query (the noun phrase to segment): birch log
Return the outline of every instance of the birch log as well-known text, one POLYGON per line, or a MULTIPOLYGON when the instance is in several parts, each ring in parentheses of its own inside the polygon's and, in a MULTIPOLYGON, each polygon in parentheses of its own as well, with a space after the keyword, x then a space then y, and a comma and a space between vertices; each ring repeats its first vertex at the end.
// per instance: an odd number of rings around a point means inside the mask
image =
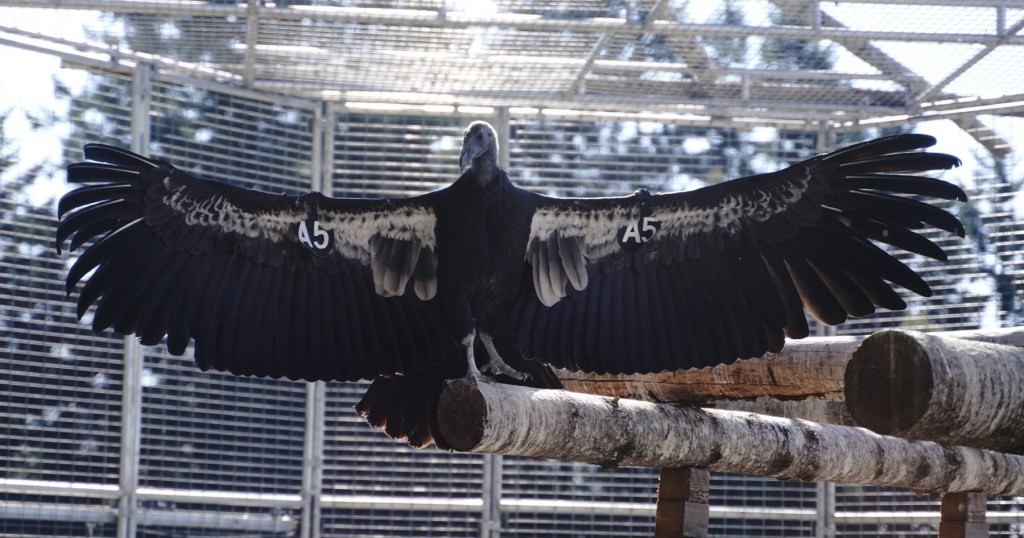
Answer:
POLYGON ((853 419, 860 425, 882 434, 972 446, 1016 453, 1024 452, 1024 348, 905 331, 882 331, 866 339, 853 355, 846 372, 845 391, 847 406, 853 419))
MULTIPOLYGON (((866 336, 842 336, 838 337, 818 337, 788 341, 782 352, 766 354, 762 357, 706 368, 633 375, 595 374, 565 370, 556 372, 567 390, 584 393, 637 399, 656 402, 701 403, 746 399, 775 399, 780 400, 809 399, 829 401, 843 401, 845 365, 866 336)), ((994 331, 958 331, 938 334, 977 341, 1024 347, 1024 328, 994 331)))
POLYGON ((458 380, 446 386, 439 401, 438 416, 441 433, 456 450, 515 455, 582 462, 606 466, 690 467, 803 481, 826 481, 884 485, 935 493, 977 491, 995 495, 1024 495, 1024 457, 985 450, 882 436, 864 429, 721 410, 693 408, 576 393, 458 380))

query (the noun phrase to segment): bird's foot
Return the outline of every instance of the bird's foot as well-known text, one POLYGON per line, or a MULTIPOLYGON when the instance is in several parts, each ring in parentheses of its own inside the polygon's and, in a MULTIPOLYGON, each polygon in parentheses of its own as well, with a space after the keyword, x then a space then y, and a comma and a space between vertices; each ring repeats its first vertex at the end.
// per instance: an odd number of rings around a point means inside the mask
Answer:
POLYGON ((532 377, 530 374, 524 373, 517 370, 508 365, 498 357, 492 357, 490 361, 479 369, 481 372, 495 376, 500 375, 504 375, 520 381, 530 381, 532 377))
POLYGON ((489 362, 484 365, 480 370, 485 373, 495 376, 500 375, 504 375, 520 381, 527 381, 531 380, 531 375, 516 370, 503 361, 494 344, 492 339, 488 333, 480 333, 481 340, 489 356, 489 362))

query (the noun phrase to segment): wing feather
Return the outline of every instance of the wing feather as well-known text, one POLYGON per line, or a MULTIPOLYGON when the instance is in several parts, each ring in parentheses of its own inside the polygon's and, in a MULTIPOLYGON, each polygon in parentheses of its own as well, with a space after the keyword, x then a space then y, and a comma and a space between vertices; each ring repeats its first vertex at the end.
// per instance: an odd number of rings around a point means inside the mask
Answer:
POLYGON ((194 339, 198 365, 245 375, 351 380, 398 373, 435 361, 457 348, 445 325, 432 319, 441 315, 431 300, 438 291, 434 204, 444 191, 402 200, 331 199, 317 193, 298 196, 267 194, 193 176, 166 163, 109 146, 90 144, 84 150, 88 161, 68 166, 69 181, 84 185, 66 194, 57 205, 60 219, 55 235, 58 248, 70 238, 72 250, 86 246, 67 274, 68 294, 79 287, 78 312, 80 318, 94 305, 93 329, 138 335, 147 345, 166 337, 169 352, 182 355, 194 339))
POLYGON ((903 308, 906 304, 892 287, 898 286, 927 297, 932 291, 918 274, 871 241, 943 261, 943 249, 917 230, 928 227, 964 236, 964 227, 954 215, 930 201, 967 199, 958 186, 919 174, 956 167, 960 161, 951 155, 921 151, 936 142, 926 135, 899 135, 861 143, 804 161, 776 173, 753 176, 684 193, 651 194, 642 190, 631 196, 595 199, 555 199, 532 194, 534 208, 526 258, 531 267, 534 287, 525 286, 517 300, 524 303, 513 329, 531 333, 524 345, 526 354, 551 362, 601 372, 639 372, 704 366, 762 354, 781 347, 783 335, 801 338, 809 333, 805 311, 829 325, 872 313, 876 307, 903 308), (549 310, 557 312, 558 324, 541 325, 549 310), (568 350, 573 357, 552 357, 568 350))

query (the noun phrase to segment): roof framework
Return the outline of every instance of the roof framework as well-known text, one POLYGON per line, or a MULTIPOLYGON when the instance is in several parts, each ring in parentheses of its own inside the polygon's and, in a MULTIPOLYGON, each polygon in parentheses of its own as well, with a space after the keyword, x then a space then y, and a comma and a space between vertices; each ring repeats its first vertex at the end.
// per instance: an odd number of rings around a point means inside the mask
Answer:
POLYGON ((673 121, 787 124, 817 128, 881 126, 938 118, 952 119, 998 155, 1006 148, 976 117, 983 114, 1024 115, 1024 77, 1013 83, 1024 63, 1024 0, 905 0, 897 5, 877 0, 853 0, 841 3, 812 0, 735 0, 704 9, 687 2, 656 0, 571 2, 496 0, 489 2, 418 0, 398 3, 315 0, 243 1, 236 3, 213 0, 0 0, 0 6, 53 9, 99 11, 145 19, 172 15, 179 24, 175 34, 136 35, 122 43, 68 42, 52 29, 32 28, 30 15, 0 24, 0 43, 39 48, 63 47, 116 64, 155 62, 162 71, 295 98, 355 105, 411 107, 437 112, 480 107, 593 114, 654 116, 673 121), (797 59, 800 50, 825 49, 836 62, 815 67, 812 58, 797 59))

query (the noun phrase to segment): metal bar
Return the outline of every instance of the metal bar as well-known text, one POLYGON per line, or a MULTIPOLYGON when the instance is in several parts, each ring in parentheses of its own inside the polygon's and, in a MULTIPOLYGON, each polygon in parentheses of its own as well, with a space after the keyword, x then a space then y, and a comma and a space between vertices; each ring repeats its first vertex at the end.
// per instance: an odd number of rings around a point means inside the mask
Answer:
MULTIPOLYGON (((100 72, 111 72, 123 75, 132 75, 137 65, 141 63, 150 63, 161 58, 154 56, 142 57, 114 49, 90 47, 86 44, 74 44, 78 48, 85 48, 86 52, 72 49, 70 43, 50 42, 47 37, 23 32, 11 34, 8 27, 0 27, 0 44, 26 50, 52 55, 71 65, 100 72)), ((272 104, 312 110, 316 102, 312 100, 280 94, 242 88, 231 84, 222 77, 204 78, 164 71, 157 71, 152 76, 153 80, 197 87, 245 98, 264 101, 272 104)), ((185 65, 170 61, 160 62, 160 67, 172 66, 187 72, 200 72, 187 69, 185 65)))
MULTIPOLYGON (((323 192, 324 186, 323 170, 324 140, 324 125, 327 120, 326 109, 326 103, 321 102, 319 107, 314 109, 311 131, 311 190, 316 191, 323 192)), ((307 408, 309 404, 310 395, 307 390, 307 408)))
MULTIPOLYGON (((919 101, 924 101, 932 98, 938 94, 947 86, 983 59, 996 50, 1001 43, 987 44, 984 48, 952 72, 947 77, 930 88, 916 98, 919 101)), ((1007 29, 1004 38, 1017 33, 1024 28, 1024 19, 1023 19, 1007 29)))
POLYGON ((107 499, 119 499, 122 495, 122 491, 118 485, 108 485, 54 481, 14 479, 0 479, 0 493, 26 494, 33 495, 49 495, 67 497, 83 497, 107 499))
MULTIPOLYGON (((483 15, 425 10, 386 9, 319 6, 296 6, 285 8, 258 6, 258 17, 270 20, 292 20, 315 19, 334 22, 433 28, 463 29, 473 27, 497 26, 527 31, 619 32, 641 31, 642 26, 621 18, 596 17, 577 20, 553 19, 510 13, 483 15)), ((777 27, 654 21, 648 33, 677 37, 695 34, 740 37, 754 36, 799 39, 839 41, 849 39, 924 42, 934 41, 988 44, 1002 42, 1002 36, 995 34, 867 31, 828 27, 816 30, 809 25, 805 27, 777 27)), ((246 6, 213 6, 204 4, 152 2, 138 2, 127 0, 63 0, 53 8, 98 10, 105 12, 247 17, 248 11, 246 6)), ((37 0, 0 0, 0 6, 38 7, 37 0)), ((1024 36, 1010 36, 1007 42, 1015 44, 1024 43, 1024 36)))
POLYGON ((480 538, 496 538, 496 532, 497 522, 500 522, 500 516, 495 515, 492 493, 494 481, 495 455, 491 454, 484 454, 482 464, 483 475, 482 484, 481 514, 480 521, 480 538))
POLYGON ((108 524, 115 522, 117 518, 117 512, 111 508, 100 506, 62 505, 47 505, 36 502, 0 501, 0 521, 7 520, 22 520, 60 522, 80 522, 85 523, 108 524))
POLYGON ((510 144, 511 130, 509 109, 505 107, 499 107, 494 109, 494 126, 498 135, 499 143, 498 166, 508 169, 510 161, 510 144))
POLYGON ((389 511, 400 510, 413 510, 472 513, 480 513, 482 509, 482 500, 478 498, 440 498, 418 497, 394 497, 323 495, 321 499, 321 507, 334 508, 389 511))
MULTIPOLYGON (((616 34, 615 32, 605 32, 602 33, 579 69, 575 78, 570 87, 565 93, 571 95, 585 92, 585 81, 586 77, 591 71, 600 54, 607 46, 610 41, 616 34)), ((667 4, 667 0, 658 0, 656 4, 652 7, 643 25, 643 29, 649 28, 651 22, 659 17, 667 4)))
MULTIPOLYGON (((324 494, 324 441, 327 424, 327 384, 318 381, 309 384, 306 390, 306 434, 302 481, 304 502, 302 508, 302 538, 319 538, 321 534, 321 505, 324 494)), ((335 183, 331 180, 334 173, 334 136, 337 113, 330 102, 321 101, 313 111, 313 146, 310 158, 313 172, 311 189, 332 197, 335 183)))
POLYGON ((836 492, 835 483, 829 482, 820 482, 816 484, 816 509, 817 515, 815 529, 815 538, 830 538, 834 537, 836 533, 835 516, 835 507, 836 492))
POLYGON ((189 528, 198 528, 206 530, 218 530, 247 531, 263 533, 289 533, 295 531, 297 522, 289 517, 246 513, 240 514, 170 510, 166 511, 149 509, 139 510, 138 520, 140 525, 148 525, 166 527, 189 528))
MULTIPOLYGON (((136 534, 138 498, 141 422, 142 394, 141 384, 142 370, 142 359, 141 347, 132 335, 124 337, 124 357, 120 465, 120 488, 122 493, 118 510, 118 538, 134 538, 136 534)), ((138 148, 142 145, 136 142, 137 138, 133 137, 132 148, 138 148)), ((133 107, 140 106, 140 101, 134 101, 133 107)))
MULTIPOLYGON (((322 495, 323 437, 325 423, 325 385, 321 382, 307 383, 306 412, 306 429, 304 445, 301 501, 302 505, 301 530, 303 538, 316 538, 320 537, 319 513, 320 499, 322 495)), ((321 155, 314 155, 314 166, 316 166, 316 160, 321 155)), ((317 136, 323 135, 322 130, 318 130, 317 136)))
MULTIPOLYGON (((118 511, 118 538, 132 538, 136 535, 138 499, 141 429, 143 357, 141 346, 132 335, 124 336, 124 358, 122 387, 120 477, 121 496, 118 511)), ((133 74, 131 124, 132 133, 131 150, 145 156, 149 154, 150 131, 150 117, 152 105, 152 83, 153 67, 149 64, 137 64, 133 74)))
POLYGON ((137 494, 138 499, 142 501, 159 501, 176 503, 212 504, 219 505, 245 507, 267 507, 297 509, 302 507, 303 500, 301 495, 289 494, 244 493, 240 492, 199 490, 187 490, 143 487, 138 489, 137 494))
POLYGON ((246 87, 251 87, 254 79, 257 43, 258 39, 259 17, 257 9, 260 3, 258 0, 247 0, 247 10, 246 23, 247 21, 245 52, 244 53, 244 65, 243 82, 246 87))
POLYGON ((323 116, 325 121, 323 135, 323 146, 320 167, 320 175, 322 179, 321 186, 325 195, 333 195, 333 177, 334 163, 335 137, 338 120, 338 116, 343 108, 337 102, 326 102, 323 116))
POLYGON ((600 36, 581 66, 578 70, 575 78, 570 86, 565 92, 568 95, 574 95, 580 93, 585 93, 584 84, 586 77, 590 72, 600 52, 604 50, 608 43, 615 34, 611 32, 605 32, 600 36))
MULTIPOLYGON (((171 2, 164 0, 61 0, 48 7, 59 9, 68 9, 97 10, 115 13, 137 13, 179 15, 233 16, 243 17, 246 13, 246 7, 242 4, 211 4, 203 2, 171 2)), ((969 7, 974 8, 997 8, 1003 6, 1011 9, 1024 8, 1024 3, 1020 0, 900 0, 900 5, 969 7)), ((40 8, 39 0, 0 0, 0 6, 40 8)), ((891 4, 893 0, 849 0, 843 4, 891 4)), ((451 16, 454 12, 444 12, 403 10, 407 12, 422 13, 429 13, 434 16, 451 16)), ((266 11, 289 11, 281 8, 265 8, 266 11)), ((287 13, 284 17, 295 17, 287 13)))
POLYGON ((223 81, 241 81, 242 77, 234 73, 213 68, 206 65, 175 60, 157 55, 137 52, 96 43, 70 40, 50 35, 26 31, 19 28, 8 26, 0 26, 0 33, 7 34, 6 40, 17 43, 16 38, 60 45, 64 47, 66 51, 88 51, 100 56, 91 56, 91 58, 105 59, 109 64, 111 59, 123 62, 130 62, 128 68, 133 68, 135 63, 149 63, 164 67, 174 68, 185 72, 203 74, 213 79, 223 81))

